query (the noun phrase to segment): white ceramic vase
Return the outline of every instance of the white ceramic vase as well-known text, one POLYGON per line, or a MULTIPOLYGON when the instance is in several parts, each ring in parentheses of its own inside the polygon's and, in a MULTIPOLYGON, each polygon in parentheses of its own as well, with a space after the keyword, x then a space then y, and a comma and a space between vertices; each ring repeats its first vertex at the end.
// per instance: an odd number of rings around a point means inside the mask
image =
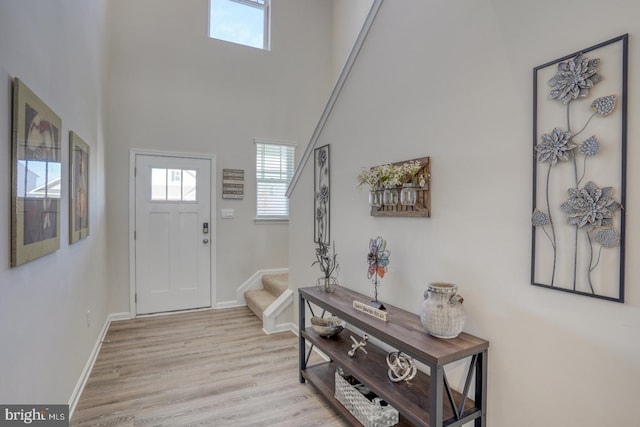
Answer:
POLYGON ((457 285, 449 283, 430 283, 424 294, 424 300, 421 307, 420 314, 421 323, 429 332, 433 336, 446 339, 456 338, 462 331, 465 325, 466 317, 464 309, 462 305, 463 299, 457 292, 457 285))

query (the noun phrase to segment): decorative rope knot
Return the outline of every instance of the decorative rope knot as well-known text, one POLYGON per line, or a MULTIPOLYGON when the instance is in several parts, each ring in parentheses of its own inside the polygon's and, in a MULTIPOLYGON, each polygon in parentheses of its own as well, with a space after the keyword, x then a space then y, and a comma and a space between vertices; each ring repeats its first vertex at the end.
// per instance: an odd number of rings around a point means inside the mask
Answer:
POLYGON ((386 360, 388 367, 389 365, 388 375, 389 379, 393 382, 408 381, 414 378, 417 373, 417 369, 411 357, 401 352, 392 352, 387 355, 386 360))

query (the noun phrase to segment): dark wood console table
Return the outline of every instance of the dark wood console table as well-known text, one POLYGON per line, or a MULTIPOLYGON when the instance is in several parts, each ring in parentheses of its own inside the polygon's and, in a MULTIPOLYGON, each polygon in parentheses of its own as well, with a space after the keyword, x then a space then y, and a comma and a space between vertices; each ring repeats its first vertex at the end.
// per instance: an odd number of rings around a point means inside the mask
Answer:
POLYGON ((388 317, 386 322, 356 310, 352 306, 354 300, 368 304, 372 298, 339 286, 334 293, 324 293, 313 287, 299 288, 299 348, 300 382, 308 381, 325 397, 335 410, 353 425, 361 425, 334 397, 335 378, 334 374, 337 367, 341 367, 346 373, 355 377, 400 412, 400 426, 461 426, 471 421, 478 427, 486 427, 487 372, 488 341, 463 332, 456 339, 441 339, 431 336, 421 324, 419 316, 386 304, 388 317), (394 383, 387 377, 386 351, 370 343, 365 347, 368 354, 358 351, 353 359, 346 354, 351 348, 351 335, 360 340, 360 336, 351 330, 349 326, 354 327, 423 363, 429 367, 429 374, 421 372, 409 382, 394 383), (306 307, 315 315, 313 305, 348 322, 348 327, 338 337, 328 338, 320 337, 306 322, 306 307), (447 364, 470 357, 470 361, 463 392, 459 393, 450 387, 444 368, 447 364), (313 346, 317 346, 332 361, 309 366, 308 361, 313 346), (474 377, 473 399, 468 398, 474 377), (307 350, 306 341, 313 345, 307 350))

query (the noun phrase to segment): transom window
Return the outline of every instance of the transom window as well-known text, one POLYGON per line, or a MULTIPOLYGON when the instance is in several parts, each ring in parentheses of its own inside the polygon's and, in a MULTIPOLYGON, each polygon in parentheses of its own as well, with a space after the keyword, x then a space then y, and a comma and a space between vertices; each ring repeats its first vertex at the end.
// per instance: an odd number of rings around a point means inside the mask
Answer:
POLYGON ((210 0, 209 37, 269 51, 269 6, 270 0, 210 0))
POLYGON ((285 194, 294 171, 295 145, 283 143, 275 143, 256 140, 256 170, 257 192, 257 219, 288 219, 289 213, 289 201, 285 194))
POLYGON ((151 173, 151 201, 196 201, 196 170, 180 169, 152 168, 151 173))

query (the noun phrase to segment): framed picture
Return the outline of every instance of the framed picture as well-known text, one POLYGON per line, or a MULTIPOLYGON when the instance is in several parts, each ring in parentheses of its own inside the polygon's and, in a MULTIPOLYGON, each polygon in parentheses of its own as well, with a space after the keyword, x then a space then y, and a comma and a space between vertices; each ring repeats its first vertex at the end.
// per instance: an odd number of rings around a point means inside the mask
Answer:
POLYGON ((624 302, 625 220, 626 178, 628 35, 623 35, 533 68, 533 193, 531 283, 536 286, 619 302, 624 302))
POLYGON ((12 232, 11 265, 15 267, 56 251, 60 246, 60 202, 62 193, 61 166, 61 119, 19 79, 15 78, 13 84, 12 181, 12 232))
POLYGON ((70 187, 69 210, 70 208, 69 223, 70 230, 69 234, 70 244, 74 243, 89 236, 89 173, 90 147, 74 132, 70 130, 69 137, 69 150, 70 156, 69 163, 70 187))
POLYGON ((314 243, 322 242, 330 245, 330 171, 329 144, 321 147, 314 149, 314 243))

